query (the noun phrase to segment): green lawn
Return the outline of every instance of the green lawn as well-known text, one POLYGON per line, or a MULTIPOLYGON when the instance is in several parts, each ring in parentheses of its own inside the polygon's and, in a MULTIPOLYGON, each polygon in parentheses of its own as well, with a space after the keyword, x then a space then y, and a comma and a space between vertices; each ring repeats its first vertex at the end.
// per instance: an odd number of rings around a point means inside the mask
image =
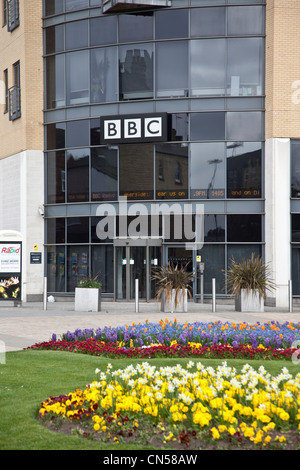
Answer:
MULTIPOLYGON (((83 388, 89 383, 96 379, 95 368, 106 370, 107 364, 111 363, 114 368, 123 368, 130 364, 134 364, 143 361, 139 359, 111 359, 73 353, 54 351, 40 351, 29 350, 6 353, 6 364, 0 364, 0 450, 124 450, 136 450, 141 448, 137 446, 120 445, 107 445, 80 438, 76 436, 69 436, 59 433, 51 432, 40 424, 36 418, 41 403, 51 395, 56 396, 69 393, 78 388, 83 388)), ((284 366, 293 374, 299 373, 299 365, 294 364, 290 361, 248 361, 255 369, 262 365, 272 374, 277 375, 284 366)), ((179 363, 185 366, 190 359, 164 359, 160 358, 147 361, 159 367, 163 365, 173 366, 179 363)), ((227 360, 228 364, 240 370, 245 361, 239 360, 227 360)), ((220 364, 222 360, 200 360, 205 365, 215 367, 220 364)))

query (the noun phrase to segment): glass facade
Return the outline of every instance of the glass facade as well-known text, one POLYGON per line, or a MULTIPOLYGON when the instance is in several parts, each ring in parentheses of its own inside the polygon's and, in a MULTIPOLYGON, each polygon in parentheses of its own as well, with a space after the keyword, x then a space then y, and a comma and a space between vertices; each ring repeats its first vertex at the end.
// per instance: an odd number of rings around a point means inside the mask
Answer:
MULTIPOLYGON (((196 257, 200 256, 205 265, 205 295, 211 296, 211 277, 216 278, 217 295, 226 295, 223 272, 232 258, 246 257, 253 252, 264 254, 263 207, 264 125, 265 2, 257 0, 189 0, 170 8, 102 14, 100 0, 44 0, 45 74, 46 95, 45 100, 46 236, 49 290, 54 293, 72 293, 81 276, 100 274, 104 294, 122 299, 130 295, 130 271, 125 262, 131 257, 129 248, 117 246, 114 239, 100 240, 97 236, 97 208, 106 203, 115 208, 121 196, 126 196, 128 202, 149 204, 174 203, 194 205, 201 202, 204 208, 204 244, 202 248, 182 255, 184 240, 168 239, 161 230, 159 247, 152 246, 144 251, 131 246, 134 257, 131 269, 146 279, 154 265, 165 263, 171 259, 188 263, 196 268, 196 257), (100 118, 104 116, 144 115, 166 111, 168 116, 169 132, 167 141, 101 145, 100 118)), ((147 299, 153 296, 153 284, 141 281, 141 295, 147 299)), ((196 280, 193 287, 195 299, 199 292, 196 280)))

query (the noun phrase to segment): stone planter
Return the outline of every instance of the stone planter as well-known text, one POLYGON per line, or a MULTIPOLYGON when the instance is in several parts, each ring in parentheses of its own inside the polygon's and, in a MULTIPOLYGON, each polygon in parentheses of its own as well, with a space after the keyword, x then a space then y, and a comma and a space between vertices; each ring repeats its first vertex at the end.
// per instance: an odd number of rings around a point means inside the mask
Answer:
POLYGON ((248 293, 246 289, 241 289, 240 294, 235 297, 235 309, 236 311, 245 312, 264 312, 264 299, 259 293, 252 290, 248 293))
POLYGON ((95 288, 75 288, 75 311, 90 311, 97 312, 101 311, 101 289, 95 288))
POLYGON ((165 312, 166 313, 174 313, 187 312, 188 310, 188 294, 187 289, 183 289, 178 293, 177 298, 177 305, 175 305, 176 291, 174 288, 172 291, 172 297, 164 292, 162 296, 161 303, 161 311, 165 312))

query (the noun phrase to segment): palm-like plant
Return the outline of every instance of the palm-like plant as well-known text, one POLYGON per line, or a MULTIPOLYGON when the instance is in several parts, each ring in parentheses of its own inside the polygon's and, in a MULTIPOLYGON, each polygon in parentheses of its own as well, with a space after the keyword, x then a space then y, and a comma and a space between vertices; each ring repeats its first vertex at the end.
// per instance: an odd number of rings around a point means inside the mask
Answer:
POLYGON ((270 292, 275 289, 275 284, 270 278, 270 269, 268 265, 263 263, 261 257, 252 253, 248 260, 242 259, 242 261, 238 262, 232 259, 230 268, 226 271, 226 285, 229 291, 231 291, 233 295, 238 295, 243 288, 249 293, 252 290, 260 294, 265 299, 268 291, 270 292))
POLYGON ((164 295, 168 304, 171 300, 173 295, 173 291, 175 291, 175 306, 178 306, 179 300, 182 294, 182 290, 187 290, 188 295, 191 297, 191 282, 194 276, 192 272, 188 272, 184 266, 179 267, 179 266, 169 262, 167 266, 162 266, 157 268, 153 270, 152 275, 152 279, 156 280, 157 284, 156 291, 156 296, 158 300, 164 295))

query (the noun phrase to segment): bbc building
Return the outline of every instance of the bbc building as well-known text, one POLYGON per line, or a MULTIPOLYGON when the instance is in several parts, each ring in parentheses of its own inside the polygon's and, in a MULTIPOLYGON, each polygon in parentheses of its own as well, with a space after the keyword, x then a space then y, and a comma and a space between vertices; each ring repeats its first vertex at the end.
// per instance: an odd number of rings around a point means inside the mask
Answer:
POLYGON ((300 294, 300 0, 36 0, 2 0, 2 29, 0 33, 1 102, 0 127, 0 246, 19 244, 22 249, 21 295, 23 301, 42 300, 43 278, 47 278, 48 293, 59 299, 72 297, 81 277, 100 275, 103 298, 119 301, 134 299, 134 279, 139 278, 139 298, 149 302, 155 298, 155 286, 150 274, 154 267, 173 262, 196 273, 192 291, 195 303, 200 297, 199 268, 203 269, 205 300, 212 297, 212 279, 216 279, 216 294, 219 299, 231 299, 224 286, 224 274, 232 258, 240 260, 256 253, 269 265, 277 289, 267 298, 270 305, 286 308, 289 302, 289 281, 292 281, 294 303, 300 294), (184 224, 176 218, 189 212, 195 237, 177 236, 184 224), (109 215, 114 219, 113 231, 109 230, 109 215), (203 213, 198 226, 198 208, 203 213), (131 227, 135 229, 140 236, 132 236, 131 227), (157 227, 152 237, 152 224, 157 227))

